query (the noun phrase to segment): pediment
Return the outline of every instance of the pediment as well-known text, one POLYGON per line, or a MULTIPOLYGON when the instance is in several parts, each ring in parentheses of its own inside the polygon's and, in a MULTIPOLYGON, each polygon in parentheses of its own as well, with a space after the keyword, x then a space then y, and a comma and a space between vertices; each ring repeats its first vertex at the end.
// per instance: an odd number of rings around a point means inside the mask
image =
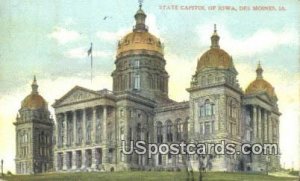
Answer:
POLYGON ((87 89, 82 87, 77 86, 72 89, 66 94, 64 96, 54 102, 53 107, 58 107, 62 105, 70 104, 74 103, 81 102, 97 98, 98 97, 100 97, 100 95, 94 91, 92 90, 87 89))
POLYGON ((271 103, 272 101, 270 97, 267 93, 263 92, 258 95, 258 96, 265 101, 271 103))

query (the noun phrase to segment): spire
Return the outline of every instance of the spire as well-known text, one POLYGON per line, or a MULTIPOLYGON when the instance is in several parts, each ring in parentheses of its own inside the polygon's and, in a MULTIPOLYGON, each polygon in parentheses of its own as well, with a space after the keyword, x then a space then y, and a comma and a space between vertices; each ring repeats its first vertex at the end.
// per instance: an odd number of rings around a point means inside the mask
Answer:
POLYGON ((220 48, 219 43, 220 38, 217 33, 217 28, 215 23, 214 26, 214 32, 212 36, 211 37, 211 48, 220 48))
POLYGON ((260 61, 259 61, 256 71, 257 75, 257 79, 262 79, 263 78, 263 74, 262 76, 263 72, 263 69, 262 69, 260 61))
POLYGON ((34 77, 32 85, 31 84, 32 90, 32 94, 38 94, 38 86, 35 74, 34 77))
POLYGON ((142 9, 142 6, 143 0, 139 0, 139 8, 134 17, 135 17, 136 22, 136 26, 135 24, 133 31, 138 32, 143 32, 148 31, 148 29, 146 25, 145 24, 146 15, 142 9))

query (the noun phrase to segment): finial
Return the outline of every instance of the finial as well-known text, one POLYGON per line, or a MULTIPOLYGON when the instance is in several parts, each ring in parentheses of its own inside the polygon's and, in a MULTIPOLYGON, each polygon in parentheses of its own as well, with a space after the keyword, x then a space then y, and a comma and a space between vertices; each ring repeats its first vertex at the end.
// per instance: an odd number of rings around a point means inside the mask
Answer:
POLYGON ((217 27, 215 23, 214 26, 214 33, 217 33, 217 27))
POLYGON ((143 4, 143 0, 139 0, 139 8, 141 9, 143 4))
POLYGON ((217 33, 217 27, 215 23, 214 25, 214 31, 212 36, 211 37, 211 48, 220 48, 219 44, 219 40, 220 38, 217 33))
POLYGON ((37 80, 36 79, 36 75, 34 75, 33 84, 36 84, 37 80))
POLYGON ((133 29, 133 31, 143 32, 148 31, 148 29, 146 25, 145 24, 145 20, 147 16, 146 15, 142 9, 143 1, 144 0, 140 0, 138 1, 139 3, 139 9, 136 13, 134 17, 135 17, 136 23, 136 24, 133 29))

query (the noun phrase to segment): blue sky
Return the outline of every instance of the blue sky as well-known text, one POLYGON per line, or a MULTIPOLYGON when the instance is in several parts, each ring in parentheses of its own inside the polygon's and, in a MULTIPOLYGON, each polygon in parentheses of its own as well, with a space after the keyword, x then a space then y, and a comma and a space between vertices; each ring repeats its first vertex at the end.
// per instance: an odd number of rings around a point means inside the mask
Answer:
MULTIPOLYGON (((14 138, 14 128, 12 123, 20 106, 20 102, 30 91, 30 85, 33 75, 37 74, 41 94, 46 98, 50 105, 72 87, 78 84, 92 89, 111 88, 110 74, 114 68, 114 62, 117 40, 131 31, 134 21, 133 17, 138 7, 137 1, 121 0, 104 1, 90 0, 71 1, 4 0, 0 2, 0 100, 0 135, 2 143, 0 151, 0 158, 8 157, 9 169, 13 170, 14 145, 6 145, 8 139, 14 138), (86 54, 91 41, 94 45, 94 71, 95 79, 93 85, 89 84, 90 68, 89 61, 86 54)), ((170 75, 170 97, 176 100, 188 99, 188 95, 184 89, 188 87, 191 75, 195 72, 197 59, 210 45, 210 38, 213 28, 213 24, 217 24, 221 47, 233 56, 234 62, 239 73, 239 80, 243 89, 255 78, 255 70, 257 62, 261 60, 265 73, 266 79, 272 83, 279 98, 279 106, 283 114, 281 118, 283 162, 287 167, 297 163, 297 157, 291 159, 288 155, 299 155, 299 146, 290 143, 296 142, 288 138, 298 137, 299 98, 298 100, 299 80, 299 1, 295 0, 280 1, 266 0, 255 1, 233 0, 229 1, 191 0, 158 0, 154 1, 145 1, 143 7, 148 16, 146 21, 151 32, 163 40, 165 47, 165 57, 167 61, 167 70, 170 75), (217 6, 229 5, 234 7, 259 5, 268 6, 284 6, 287 11, 195 11, 173 10, 160 10, 161 5, 180 5, 217 6), (185 75, 177 75, 180 70, 185 75)))

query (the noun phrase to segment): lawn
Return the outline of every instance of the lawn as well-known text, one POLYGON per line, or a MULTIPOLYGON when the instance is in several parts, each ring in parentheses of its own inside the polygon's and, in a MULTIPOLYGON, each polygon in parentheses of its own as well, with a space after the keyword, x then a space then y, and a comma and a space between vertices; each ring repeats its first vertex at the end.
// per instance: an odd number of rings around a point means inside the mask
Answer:
MULTIPOLYGON (((38 175, 30 175, 32 176, 24 175, 17 175, 6 177, 5 180, 12 181, 47 181, 57 180, 78 181, 95 181, 93 180, 102 181, 199 181, 199 173, 197 172, 194 173, 194 179, 188 178, 185 172, 140 172, 137 171, 133 172, 107 172, 99 173, 95 172, 87 173, 57 173, 38 175)), ((297 178, 280 177, 268 176, 263 174, 243 173, 233 173, 213 172, 203 173, 204 176, 202 181, 296 181, 297 178)))

